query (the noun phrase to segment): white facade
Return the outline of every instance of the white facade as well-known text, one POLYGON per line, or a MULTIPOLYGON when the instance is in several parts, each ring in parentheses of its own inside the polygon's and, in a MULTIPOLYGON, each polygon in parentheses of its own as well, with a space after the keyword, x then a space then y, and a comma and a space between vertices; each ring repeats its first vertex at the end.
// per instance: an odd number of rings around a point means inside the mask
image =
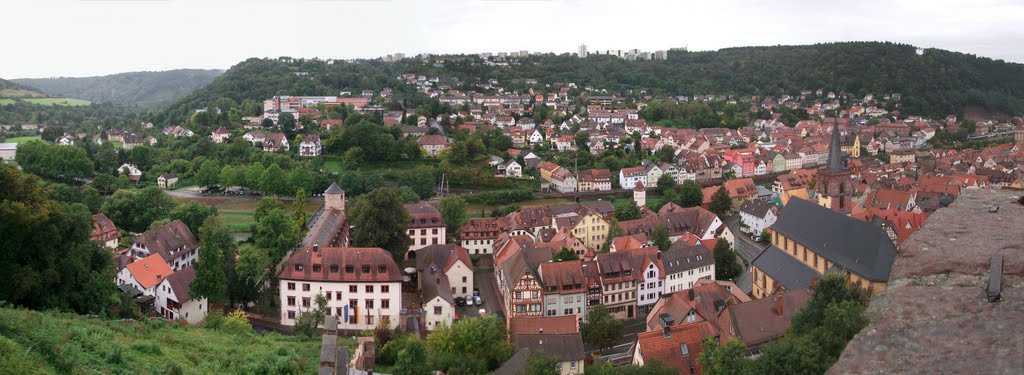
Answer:
POLYGON ((563 316, 576 315, 580 321, 586 321, 587 303, 586 292, 585 288, 583 292, 570 294, 544 294, 544 302, 545 316, 563 316))
POLYGON ((444 272, 449 280, 449 284, 451 288, 451 293, 453 297, 467 297, 473 295, 474 280, 473 277, 473 271, 470 265, 464 264, 461 260, 456 262, 444 272))
POLYGON ((715 277, 715 271, 714 264, 708 265, 666 275, 664 293, 672 293, 692 288, 697 281, 702 279, 713 280, 715 277))
POLYGON ((174 320, 181 319, 185 320, 192 325, 200 322, 206 317, 208 310, 208 302, 206 298, 200 300, 190 299, 184 302, 176 301, 175 292, 168 278, 166 278, 157 285, 157 292, 155 300, 156 311, 166 318, 174 320), (171 307, 172 302, 176 302, 181 306, 178 308, 171 307))
POLYGON ((773 211, 768 210, 765 217, 761 218, 741 210, 740 214, 741 216, 741 222, 747 226, 747 233, 757 235, 775 223, 777 217, 773 211))
POLYGON ((468 239, 460 241, 460 246, 466 249, 469 254, 493 254, 494 250, 493 247, 495 239, 468 239))
POLYGON ((634 188, 637 182, 639 182, 646 187, 647 185, 647 177, 646 173, 641 173, 635 176, 626 177, 620 169, 620 176, 619 180, 621 189, 630 189, 634 188))
POLYGON ((412 251, 417 250, 432 244, 442 244, 446 243, 446 227, 443 222, 439 226, 433 227, 415 228, 411 228, 406 231, 412 241, 409 250, 412 251))
POLYGON ((454 319, 455 311, 455 306, 451 303, 438 296, 424 304, 424 314, 426 322, 426 331, 432 331, 443 325, 444 326, 451 326, 454 319))
POLYGON ((514 161, 510 161, 505 167, 505 177, 512 177, 517 178, 522 176, 522 166, 518 162, 514 161))
POLYGON ((652 262, 643 270, 644 281, 637 283, 637 309, 640 315, 645 315, 648 310, 659 300, 664 290, 664 281, 661 277, 662 270, 652 262))
POLYGON ((279 283, 280 291, 280 306, 282 306, 281 325, 293 326, 297 317, 303 313, 315 308, 315 296, 322 293, 327 298, 329 314, 339 317, 339 330, 371 330, 378 326, 382 319, 388 319, 390 328, 398 327, 401 306, 401 282, 341 282, 305 281, 281 279, 279 283))
POLYGON ((320 156, 322 148, 320 142, 312 142, 303 140, 304 141, 300 143, 299 156, 307 157, 311 157, 320 156))

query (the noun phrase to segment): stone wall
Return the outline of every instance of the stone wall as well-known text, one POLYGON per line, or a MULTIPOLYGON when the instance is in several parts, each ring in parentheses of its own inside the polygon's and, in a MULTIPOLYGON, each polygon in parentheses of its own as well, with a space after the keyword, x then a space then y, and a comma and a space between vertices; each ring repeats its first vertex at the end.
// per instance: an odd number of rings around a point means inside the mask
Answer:
POLYGON ((1016 202, 1021 192, 985 190, 968 190, 950 206, 939 210, 928 219, 923 229, 912 235, 901 248, 894 264, 887 289, 873 299, 867 310, 872 322, 849 343, 838 362, 830 369, 829 374, 1024 374, 1024 206, 1016 202), (1001 302, 987 302, 985 290, 989 276, 990 256, 996 253, 1003 255, 1003 286, 1001 302), (988 212, 993 203, 1000 206, 997 213, 988 212))

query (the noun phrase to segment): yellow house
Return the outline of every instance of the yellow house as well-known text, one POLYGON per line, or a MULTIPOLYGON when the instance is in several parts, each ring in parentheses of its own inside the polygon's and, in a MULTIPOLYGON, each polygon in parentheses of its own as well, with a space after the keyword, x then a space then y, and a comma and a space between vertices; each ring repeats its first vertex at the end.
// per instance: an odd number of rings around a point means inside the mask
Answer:
POLYGON ((583 218, 572 227, 571 232, 573 236, 579 239, 588 247, 596 251, 603 250, 601 248, 606 241, 607 236, 609 229, 609 224, 598 212, 591 212, 581 217, 583 218))
POLYGON ((791 199, 774 225, 768 229, 772 245, 763 251, 751 264, 752 294, 755 298, 764 298, 780 290, 795 290, 805 288, 827 273, 839 273, 845 275, 851 284, 858 285, 872 295, 885 289, 891 267, 896 255, 896 248, 883 229, 870 223, 854 219, 803 199, 791 199))
POLYGON ((845 137, 842 143, 841 150, 846 153, 851 157, 856 158, 860 158, 861 144, 858 134, 852 134, 845 137))

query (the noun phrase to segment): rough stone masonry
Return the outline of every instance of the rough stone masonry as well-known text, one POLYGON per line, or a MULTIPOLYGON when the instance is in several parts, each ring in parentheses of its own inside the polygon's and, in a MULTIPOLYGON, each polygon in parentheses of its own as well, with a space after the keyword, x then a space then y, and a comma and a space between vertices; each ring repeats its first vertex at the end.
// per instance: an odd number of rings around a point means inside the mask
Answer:
POLYGON ((1024 374, 1024 206, 1017 202, 1024 191, 971 190, 966 192, 947 208, 940 209, 929 218, 923 228, 911 236, 900 249, 891 273, 888 288, 871 301, 868 311, 871 322, 849 343, 838 362, 830 370, 828 374, 1024 374), (989 302, 986 296, 991 256, 997 253, 1003 256, 1001 302, 989 302), (998 212, 991 212, 992 205, 999 205, 998 212))

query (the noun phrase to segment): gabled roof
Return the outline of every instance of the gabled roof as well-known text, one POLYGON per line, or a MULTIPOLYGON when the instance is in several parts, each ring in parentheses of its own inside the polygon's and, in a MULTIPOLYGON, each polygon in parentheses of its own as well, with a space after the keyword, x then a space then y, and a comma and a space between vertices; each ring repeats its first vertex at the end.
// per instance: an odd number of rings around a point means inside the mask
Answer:
POLYGON ((788 202, 779 218, 771 228, 783 235, 801 244, 837 265, 872 281, 887 281, 896 253, 896 247, 882 229, 874 225, 838 213, 811 202, 800 199, 795 199, 788 202))
POLYGON ((189 266, 171 274, 167 279, 167 281, 170 285, 175 297, 175 300, 181 304, 190 300, 190 285, 195 278, 195 271, 193 267, 189 266))
POLYGON ((581 361, 585 358, 584 349, 581 333, 574 334, 522 334, 513 336, 513 340, 515 345, 520 348, 539 351, 555 358, 560 362, 577 361, 581 361))
POLYGON ((668 366, 678 369, 680 374, 700 373, 700 366, 698 358, 703 350, 701 345, 702 337, 698 324, 681 324, 670 327, 668 336, 664 333, 662 329, 658 329, 637 334, 637 350, 645 362, 656 360, 668 366))
POLYGON ((174 220, 172 222, 145 232, 135 239, 134 243, 142 245, 152 254, 160 254, 165 261, 170 261, 178 257, 178 254, 198 248, 198 242, 193 234, 185 224, 180 220, 174 220))
POLYGON ((730 307, 729 312, 738 337, 751 349, 782 336, 789 329, 793 316, 804 307, 811 296, 810 289, 801 289, 739 304, 730 307))
POLYGON ((749 200, 740 205, 740 212, 746 213, 758 218, 764 218, 773 206, 769 203, 759 199, 752 199, 754 200, 749 200))
POLYGON ((398 267, 388 252, 380 248, 334 247, 317 247, 315 251, 311 248, 297 250, 286 260, 279 279, 333 282, 402 282, 402 276, 398 267))
POLYGON ((714 264, 714 255, 702 245, 691 245, 681 241, 677 241, 670 246, 669 250, 661 253, 662 263, 665 269, 664 273, 668 275, 712 265, 714 264))
POLYGON ((148 289, 153 286, 160 283, 163 279, 168 277, 174 272, 159 254, 153 254, 145 258, 129 264, 126 267, 133 277, 144 289, 148 289))
POLYGON ((806 288, 812 285, 812 280, 822 277, 817 272, 795 258, 785 253, 780 249, 774 246, 770 246, 761 252, 754 260, 752 264, 786 289, 791 291, 806 288))

